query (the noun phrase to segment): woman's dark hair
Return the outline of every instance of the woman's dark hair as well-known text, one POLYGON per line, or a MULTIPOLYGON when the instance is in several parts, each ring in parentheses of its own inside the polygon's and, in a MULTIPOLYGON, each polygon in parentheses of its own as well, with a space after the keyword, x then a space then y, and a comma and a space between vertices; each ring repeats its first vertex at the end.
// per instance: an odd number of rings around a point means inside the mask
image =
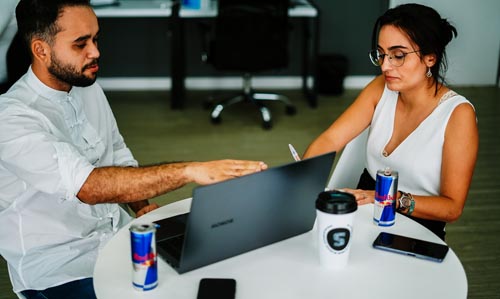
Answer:
POLYGON ((90 0, 21 0, 16 7, 16 16, 19 33, 28 46, 33 38, 40 38, 51 44, 55 36, 60 30, 56 23, 56 22, 62 11, 65 7, 74 6, 90 6, 90 0))
POLYGON ((444 76, 447 69, 447 64, 445 48, 452 39, 457 36, 457 29, 446 20, 442 18, 436 10, 427 6, 412 3, 414 4, 404 4, 388 10, 381 16, 377 20, 373 29, 372 40, 372 45, 373 49, 377 49, 378 39, 378 34, 382 26, 387 25, 392 25, 400 29, 407 34, 410 39, 419 47, 421 58, 425 55, 434 54, 436 57, 436 63, 431 68, 431 72, 433 76, 433 82, 436 88, 435 93, 437 94, 439 82, 445 83, 444 76))

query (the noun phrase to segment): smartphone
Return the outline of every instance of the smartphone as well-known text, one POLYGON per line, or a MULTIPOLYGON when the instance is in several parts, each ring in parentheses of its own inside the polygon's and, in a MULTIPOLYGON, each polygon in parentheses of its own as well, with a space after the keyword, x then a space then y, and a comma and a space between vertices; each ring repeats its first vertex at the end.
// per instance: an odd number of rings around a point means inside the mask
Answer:
POLYGON ((449 249, 447 245, 416 239, 408 237, 385 232, 381 232, 373 243, 373 247, 379 249, 424 259, 439 262, 443 261, 449 249))
POLYGON ((234 279, 224 278, 204 278, 200 280, 198 292, 197 299, 234 299, 236 291, 236 282, 234 279))

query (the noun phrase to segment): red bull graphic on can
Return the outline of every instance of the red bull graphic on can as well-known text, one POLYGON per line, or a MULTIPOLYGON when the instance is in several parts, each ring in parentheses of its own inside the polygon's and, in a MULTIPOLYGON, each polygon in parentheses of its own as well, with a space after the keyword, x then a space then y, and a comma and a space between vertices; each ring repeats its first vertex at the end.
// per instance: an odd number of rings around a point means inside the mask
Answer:
POLYGON ((376 225, 381 226, 391 226, 395 223, 396 211, 396 204, 398 185, 398 172, 389 168, 377 171, 375 191, 374 212, 373 220, 376 225))
POLYGON ((134 288, 141 291, 153 290, 158 284, 157 256, 156 247, 156 240, 155 236, 156 228, 156 224, 135 224, 130 227, 131 250, 132 260, 132 283, 134 288))

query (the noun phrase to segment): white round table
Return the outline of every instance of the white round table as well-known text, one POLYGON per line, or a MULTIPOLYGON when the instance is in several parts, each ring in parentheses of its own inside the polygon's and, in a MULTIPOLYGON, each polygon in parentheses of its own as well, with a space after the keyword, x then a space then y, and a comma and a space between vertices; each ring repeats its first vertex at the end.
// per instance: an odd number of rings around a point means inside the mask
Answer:
MULTIPOLYGON (((438 263, 383 251, 371 248, 373 241, 381 230, 439 243, 445 243, 424 227, 410 219, 398 214, 395 225, 389 228, 380 228, 372 223, 373 205, 360 206, 355 217, 351 251, 348 266, 341 270, 327 270, 320 266, 318 258, 316 229, 295 237, 189 272, 180 275, 160 258, 158 258, 159 284, 154 290, 143 292, 137 291, 132 287, 131 276, 132 267, 128 226, 121 229, 100 252, 94 270, 94 286, 98 299, 159 298, 192 299, 196 298, 199 280, 206 277, 233 278, 237 280, 236 299, 273 298, 299 299, 330 298, 406 298, 449 298, 458 299, 467 297, 467 279, 463 267, 458 258, 451 248, 443 262, 438 263)), ((186 199, 162 207, 133 221, 135 222, 150 222, 189 211, 191 199, 186 199)))

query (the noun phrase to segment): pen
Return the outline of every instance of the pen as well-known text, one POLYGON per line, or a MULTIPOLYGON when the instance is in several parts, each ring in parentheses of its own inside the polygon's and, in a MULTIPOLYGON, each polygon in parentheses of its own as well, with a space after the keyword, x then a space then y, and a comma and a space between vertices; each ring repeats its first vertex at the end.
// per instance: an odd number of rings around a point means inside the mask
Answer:
POLYGON ((297 152, 294 147, 290 144, 288 144, 290 151, 295 161, 299 161, 301 160, 297 152))

